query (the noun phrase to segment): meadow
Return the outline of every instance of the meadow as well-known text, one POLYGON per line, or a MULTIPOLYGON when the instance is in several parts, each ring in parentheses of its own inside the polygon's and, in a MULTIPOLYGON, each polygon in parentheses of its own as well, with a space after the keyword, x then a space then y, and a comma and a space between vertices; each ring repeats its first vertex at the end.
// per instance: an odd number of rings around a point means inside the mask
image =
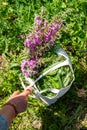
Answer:
POLYGON ((4 104, 11 94, 16 90, 23 91, 19 78, 19 74, 21 73, 20 67, 21 61, 23 57, 24 44, 24 39, 22 39, 22 36, 26 36, 28 34, 33 23, 35 14, 40 14, 41 10, 42 11, 46 12, 45 16, 49 22, 52 18, 56 16, 63 21, 63 25, 59 34, 58 40, 56 41, 59 46, 64 49, 70 57, 73 67, 75 75, 75 80, 69 91, 54 104, 50 106, 46 106, 39 100, 29 97, 27 111, 17 116, 14 120, 9 129, 10 130, 87 130, 87 1, 85 0, 10 0, 0 0, 0 108, 4 104))

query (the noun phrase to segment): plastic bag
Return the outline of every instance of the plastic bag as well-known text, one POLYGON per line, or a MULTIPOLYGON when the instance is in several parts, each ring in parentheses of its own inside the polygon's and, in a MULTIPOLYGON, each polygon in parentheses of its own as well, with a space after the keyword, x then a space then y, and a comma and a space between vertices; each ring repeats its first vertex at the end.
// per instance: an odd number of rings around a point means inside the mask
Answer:
MULTIPOLYGON (((60 56, 64 57, 64 60, 56 63, 52 65, 53 66, 47 68, 36 80, 34 80, 28 77, 25 77, 25 80, 28 82, 29 86, 33 88, 34 90, 34 95, 31 96, 34 98, 40 98, 46 105, 50 105, 54 103, 67 92, 70 88, 74 80, 75 79, 73 70, 71 62, 67 54, 63 49, 60 49, 56 52, 58 56, 60 56), (58 75, 60 71, 60 73, 61 73, 60 69, 63 68, 66 67, 68 67, 68 71, 69 71, 63 80, 63 84, 61 88, 59 90, 57 86, 56 88, 55 85, 56 87, 55 82, 53 87, 49 87, 51 83, 47 80, 45 80, 48 84, 48 82, 50 83, 47 87, 47 88, 40 89, 38 86, 38 83, 41 82, 40 79, 41 81, 42 79, 42 83, 44 78, 46 79, 49 74, 50 76, 52 72, 52 75, 54 71, 56 70, 57 71, 58 69, 58 75), (71 80, 69 77, 71 76, 71 80), (70 79, 70 81, 68 80, 70 79)), ((27 88, 22 79, 21 78, 21 83, 23 88, 26 89, 27 89, 27 88)), ((58 77, 58 82, 61 82, 60 77, 58 77)), ((52 76, 50 77, 53 78, 52 76)), ((57 84, 57 81, 56 82, 57 84)))

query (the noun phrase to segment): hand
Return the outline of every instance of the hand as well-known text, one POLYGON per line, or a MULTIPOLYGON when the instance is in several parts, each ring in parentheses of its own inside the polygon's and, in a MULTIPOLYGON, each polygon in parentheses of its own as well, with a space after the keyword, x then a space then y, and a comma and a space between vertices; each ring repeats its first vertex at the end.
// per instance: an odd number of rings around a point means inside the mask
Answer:
POLYGON ((21 93, 18 91, 14 92, 9 99, 7 103, 8 104, 13 104, 11 105, 15 106, 15 108, 17 112, 17 114, 25 111, 27 107, 28 97, 28 95, 32 92, 32 88, 30 88, 21 93))

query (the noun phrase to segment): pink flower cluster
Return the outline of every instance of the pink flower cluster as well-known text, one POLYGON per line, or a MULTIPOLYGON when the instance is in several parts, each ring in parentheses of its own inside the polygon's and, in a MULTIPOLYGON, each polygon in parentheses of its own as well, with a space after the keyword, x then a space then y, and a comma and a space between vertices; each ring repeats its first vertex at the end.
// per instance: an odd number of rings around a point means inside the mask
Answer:
POLYGON ((21 67, 22 72, 26 77, 31 76, 35 74, 37 74, 38 71, 33 69, 36 67, 34 66, 40 65, 39 62, 38 63, 36 58, 32 58, 31 60, 23 60, 23 64, 22 62, 21 67))
POLYGON ((52 21, 53 22, 48 23, 46 19, 42 19, 40 16, 36 16, 35 18, 34 27, 34 31, 27 36, 25 42, 24 41, 24 46, 28 48, 29 50, 30 59, 26 60, 23 60, 23 64, 22 62, 21 67, 22 73, 26 76, 32 76, 33 74, 37 74, 38 72, 39 71, 35 68, 38 68, 38 66, 41 66, 40 58, 43 54, 45 51, 46 50, 51 47, 54 46, 54 41, 57 36, 57 32, 58 32, 62 25, 62 23, 61 21, 59 25, 56 20, 52 21))

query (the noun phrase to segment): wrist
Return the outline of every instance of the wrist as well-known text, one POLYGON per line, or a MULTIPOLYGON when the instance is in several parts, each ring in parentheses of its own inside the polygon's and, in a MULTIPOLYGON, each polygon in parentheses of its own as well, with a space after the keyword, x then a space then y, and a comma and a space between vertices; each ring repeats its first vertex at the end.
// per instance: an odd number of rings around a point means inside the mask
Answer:
POLYGON ((16 107, 13 103, 9 102, 8 102, 4 105, 7 106, 5 105, 12 107, 14 111, 15 115, 15 117, 16 117, 18 113, 16 107))
POLYGON ((0 114, 4 116, 7 120, 8 122, 8 124, 9 126, 12 121, 14 117, 15 118, 16 115, 13 107, 9 105, 4 105, 2 109, 0 110, 0 114))

